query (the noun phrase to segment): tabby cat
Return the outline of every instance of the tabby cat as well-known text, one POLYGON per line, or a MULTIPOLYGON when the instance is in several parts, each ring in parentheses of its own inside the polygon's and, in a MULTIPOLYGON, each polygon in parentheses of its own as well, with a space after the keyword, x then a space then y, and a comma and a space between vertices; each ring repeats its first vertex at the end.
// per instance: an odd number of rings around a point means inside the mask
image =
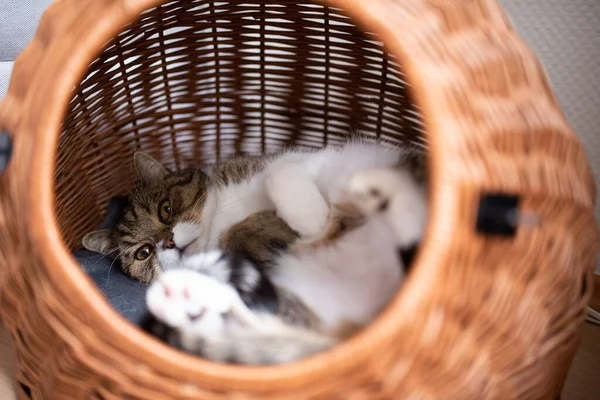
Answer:
POLYGON ((297 359, 329 347, 371 321, 399 288, 403 278, 403 265, 408 265, 423 232, 426 215, 422 154, 409 149, 388 147, 379 144, 354 141, 338 147, 331 146, 316 151, 294 150, 271 156, 235 158, 206 172, 196 168, 172 172, 142 152, 135 155, 135 164, 142 180, 115 231, 96 231, 87 235, 83 243, 88 249, 117 256, 127 274, 144 282, 155 282, 148 290, 147 302, 150 313, 148 329, 178 347, 214 360, 249 364, 278 363, 297 359), (261 217, 273 219, 253 252, 248 250, 252 235, 239 235, 243 226, 252 228, 261 217), (231 237, 245 237, 232 247, 231 237), (352 228, 340 236, 347 226, 346 221, 353 221, 352 228), (385 215, 390 213, 395 217, 392 224, 385 215), (298 237, 297 244, 285 250, 298 237))
MULTIPOLYGON (((269 157, 238 157, 216 167, 210 176, 201 169, 197 168, 170 171, 146 154, 139 152, 134 154, 134 165, 141 179, 141 184, 131 192, 121 218, 114 229, 104 229, 91 232, 84 236, 82 243, 86 249, 116 258, 125 274, 144 283, 150 283, 158 276, 159 272, 177 266, 178 259, 192 253, 190 244, 199 238, 206 217, 203 213, 209 187, 225 187, 242 183, 263 169, 269 157)), ((256 206, 246 215, 238 210, 239 206, 234 199, 224 200, 219 198, 218 203, 226 214, 226 219, 232 221, 230 226, 214 234, 209 247, 207 243, 199 245, 208 248, 219 247, 237 253, 241 253, 257 262, 268 262, 276 252, 286 249, 299 235, 280 219, 273 209, 260 209, 256 206)), ((210 234, 211 227, 203 232, 210 234)))

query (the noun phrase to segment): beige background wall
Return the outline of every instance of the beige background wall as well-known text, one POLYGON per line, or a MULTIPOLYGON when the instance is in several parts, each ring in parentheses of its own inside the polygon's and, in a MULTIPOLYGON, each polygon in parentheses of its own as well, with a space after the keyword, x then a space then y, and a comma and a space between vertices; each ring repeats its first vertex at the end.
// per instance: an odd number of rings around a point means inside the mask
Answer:
MULTIPOLYGON (((600 182, 600 0, 499 0, 511 18, 521 35, 543 61, 551 80, 552 85, 570 124, 580 136, 586 148, 588 156, 596 177, 596 182, 600 182)), ((596 204, 596 219, 600 222, 600 202, 596 204)), ((600 264, 595 271, 600 274, 600 264)))

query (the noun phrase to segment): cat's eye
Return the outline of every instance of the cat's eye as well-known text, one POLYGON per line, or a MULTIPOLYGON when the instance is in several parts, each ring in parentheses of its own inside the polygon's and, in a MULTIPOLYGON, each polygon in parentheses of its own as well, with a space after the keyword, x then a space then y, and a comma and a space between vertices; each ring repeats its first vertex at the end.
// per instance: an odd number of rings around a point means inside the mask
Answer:
POLYGON ((168 222, 172 215, 172 209, 169 200, 164 200, 161 204, 159 208, 159 216, 160 220, 164 223, 168 222))
POLYGON ((138 249, 135 255, 135 258, 140 261, 144 261, 145 260, 152 255, 153 250, 152 246, 148 245, 144 245, 138 249))

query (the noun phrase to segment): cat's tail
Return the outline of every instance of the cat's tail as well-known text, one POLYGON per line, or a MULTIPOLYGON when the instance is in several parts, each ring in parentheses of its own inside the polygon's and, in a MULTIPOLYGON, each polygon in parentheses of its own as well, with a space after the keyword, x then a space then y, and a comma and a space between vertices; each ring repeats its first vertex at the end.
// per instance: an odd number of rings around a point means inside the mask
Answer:
POLYGON ((188 338, 182 335, 181 340, 184 348, 195 348, 197 355, 214 361, 248 365, 266 365, 287 363, 295 361, 329 349, 338 343, 338 339, 310 330, 292 326, 288 326, 274 331, 270 329, 266 332, 249 329, 238 329, 221 336, 201 339, 192 337, 188 338), (197 342, 193 343, 185 343, 186 339, 197 342))

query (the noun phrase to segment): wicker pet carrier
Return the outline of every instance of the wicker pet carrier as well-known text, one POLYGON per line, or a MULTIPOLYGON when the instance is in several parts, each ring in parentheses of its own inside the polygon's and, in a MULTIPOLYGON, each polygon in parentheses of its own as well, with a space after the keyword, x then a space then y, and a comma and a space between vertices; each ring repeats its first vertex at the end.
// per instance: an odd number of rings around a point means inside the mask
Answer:
POLYGON ((583 149, 560 110, 540 63, 515 32, 496 0, 251 0, 247 1, 59 0, 45 13, 35 38, 16 61, 9 91, 0 105, 0 129, 12 137, 13 156, 0 178, 0 307, 2 318, 15 343, 18 388, 21 399, 364 399, 554 399, 559 395, 578 344, 591 287, 597 244, 597 228, 594 221, 595 184, 583 149), (393 142, 407 141, 428 147, 430 170, 431 216, 425 239, 408 281, 384 313, 367 329, 331 351, 289 365, 254 368, 211 363, 173 349, 148 336, 117 314, 71 255, 83 236, 102 220, 108 199, 132 186, 132 153, 141 148, 173 167, 225 159, 236 152, 267 153, 289 144, 321 146, 357 131, 393 142))

